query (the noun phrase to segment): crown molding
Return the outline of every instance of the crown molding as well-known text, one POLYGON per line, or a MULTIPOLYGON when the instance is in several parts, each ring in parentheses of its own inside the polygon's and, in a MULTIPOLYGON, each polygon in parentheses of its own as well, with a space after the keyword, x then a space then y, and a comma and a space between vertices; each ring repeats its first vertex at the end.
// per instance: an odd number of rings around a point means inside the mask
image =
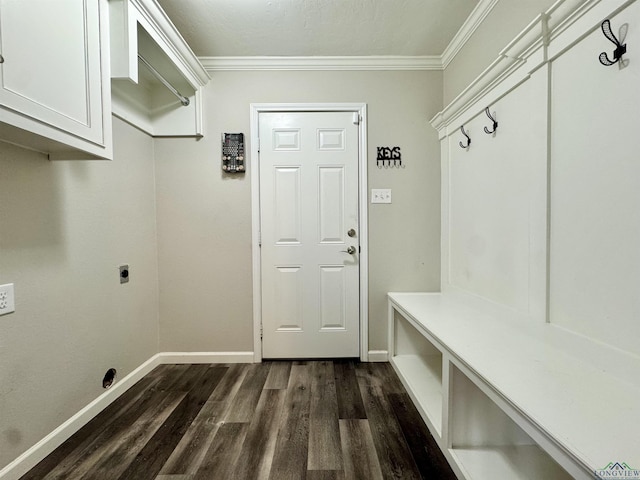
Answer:
POLYGON ((302 71, 335 70, 339 71, 406 70, 432 70, 439 71, 443 69, 441 56, 322 56, 300 57, 289 56, 235 57, 198 57, 207 72, 224 71, 262 70, 279 71, 302 71))
POLYGON ((468 17, 441 55, 443 69, 446 68, 453 59, 462 48, 492 10, 499 0, 480 0, 477 5, 468 17))
POLYGON ((208 73, 219 71, 324 71, 330 70, 343 71, 396 71, 400 70, 415 71, 443 71, 466 43, 479 26, 500 0, 479 0, 479 2, 441 55, 420 56, 281 56, 199 57, 200 62, 208 73))

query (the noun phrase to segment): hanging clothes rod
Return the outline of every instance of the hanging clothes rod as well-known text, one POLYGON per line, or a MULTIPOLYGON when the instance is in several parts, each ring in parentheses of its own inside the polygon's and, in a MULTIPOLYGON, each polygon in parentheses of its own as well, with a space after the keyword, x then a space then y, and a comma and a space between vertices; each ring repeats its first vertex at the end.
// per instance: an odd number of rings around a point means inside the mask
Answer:
POLYGON ((188 98, 184 96, 159 73, 142 55, 138 53, 138 58, 149 70, 167 89, 179 99, 183 106, 188 106, 190 102, 188 98))

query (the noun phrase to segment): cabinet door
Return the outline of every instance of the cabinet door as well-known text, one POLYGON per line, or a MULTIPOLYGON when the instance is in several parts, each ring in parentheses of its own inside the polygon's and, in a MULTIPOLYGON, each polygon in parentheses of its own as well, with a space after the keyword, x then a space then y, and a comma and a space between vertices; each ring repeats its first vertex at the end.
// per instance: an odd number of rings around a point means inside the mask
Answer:
POLYGON ((0 103, 3 107, 99 145, 104 144, 100 40, 100 13, 99 2, 92 0, 0 0, 0 52, 4 60, 0 67, 0 103))

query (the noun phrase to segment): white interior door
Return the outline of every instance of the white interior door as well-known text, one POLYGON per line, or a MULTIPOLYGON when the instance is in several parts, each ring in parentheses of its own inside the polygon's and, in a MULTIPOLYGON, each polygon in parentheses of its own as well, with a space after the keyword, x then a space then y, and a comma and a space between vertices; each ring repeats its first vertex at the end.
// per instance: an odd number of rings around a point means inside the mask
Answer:
POLYGON ((358 200, 358 127, 351 112, 280 112, 259 114, 260 160, 261 277, 263 344, 263 358, 277 358, 359 357, 359 263, 358 200))

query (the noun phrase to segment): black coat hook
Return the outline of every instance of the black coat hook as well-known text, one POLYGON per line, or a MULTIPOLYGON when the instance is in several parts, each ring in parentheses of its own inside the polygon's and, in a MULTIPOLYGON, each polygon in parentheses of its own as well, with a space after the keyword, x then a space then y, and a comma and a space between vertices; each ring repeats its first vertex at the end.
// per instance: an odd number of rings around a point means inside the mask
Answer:
POLYGON ((461 140, 459 143, 460 147, 465 149, 469 148, 469 147, 471 143, 471 139, 467 133, 464 129, 464 126, 461 126, 460 129, 461 133, 467 138, 467 145, 464 145, 461 140))
POLYGON ((490 114, 489 107, 485 107, 485 112, 488 117, 492 122, 492 130, 489 130, 485 125, 484 129, 485 133, 490 134, 491 134, 495 133, 498 127, 498 123, 494 117, 490 114))
POLYGON ((609 19, 602 21, 601 28, 606 38, 616 45, 616 49, 614 50, 613 55, 614 59, 610 60, 606 52, 600 53, 599 58, 600 63, 606 66, 610 66, 615 64, 621 59, 622 55, 626 53, 627 49, 625 44, 621 44, 612 31, 609 19))

